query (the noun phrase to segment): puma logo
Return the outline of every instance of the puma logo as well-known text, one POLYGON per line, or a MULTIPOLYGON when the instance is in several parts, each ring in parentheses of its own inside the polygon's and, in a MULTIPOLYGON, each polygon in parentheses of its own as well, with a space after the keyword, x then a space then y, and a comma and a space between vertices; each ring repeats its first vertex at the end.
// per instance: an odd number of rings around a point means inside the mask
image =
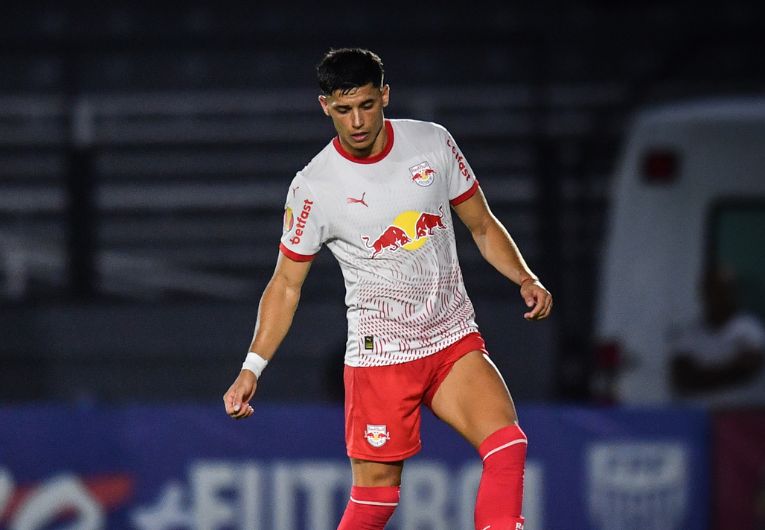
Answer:
POLYGON ((368 205, 365 201, 364 199, 365 195, 365 191, 359 199, 356 198, 350 197, 347 198, 347 203, 352 204, 362 204, 366 207, 368 207, 368 205))
POLYGON ((291 188, 293 195, 294 198, 296 194, 296 192, 299 188, 301 186, 297 186, 292 188, 291 188))

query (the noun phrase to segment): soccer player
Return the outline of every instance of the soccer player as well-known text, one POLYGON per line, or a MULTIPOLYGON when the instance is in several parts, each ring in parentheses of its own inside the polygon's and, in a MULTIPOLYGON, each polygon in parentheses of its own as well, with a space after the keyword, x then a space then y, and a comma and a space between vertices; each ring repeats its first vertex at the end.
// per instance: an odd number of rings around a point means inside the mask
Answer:
POLYGON ((275 271, 260 300, 254 336, 242 370, 224 396, 226 412, 235 420, 250 417, 258 378, 289 330, 313 256, 326 244, 339 263, 345 280, 348 328, 344 370, 346 443, 353 479, 351 495, 338 530, 383 529, 398 503, 404 461, 420 451, 420 407, 424 404, 474 446, 484 463, 475 508, 475 525, 478 530, 523 530, 521 509, 527 440, 519 425, 513 402, 501 375, 488 356, 459 268, 451 208, 468 228, 483 257, 503 275, 518 286, 528 310, 523 317, 532 321, 548 317, 553 299, 525 261, 510 235, 490 210, 470 165, 447 130, 436 123, 383 117, 390 95, 380 58, 368 49, 346 48, 328 50, 317 67, 321 109, 332 121, 338 135, 294 178, 287 193, 283 233, 275 271))

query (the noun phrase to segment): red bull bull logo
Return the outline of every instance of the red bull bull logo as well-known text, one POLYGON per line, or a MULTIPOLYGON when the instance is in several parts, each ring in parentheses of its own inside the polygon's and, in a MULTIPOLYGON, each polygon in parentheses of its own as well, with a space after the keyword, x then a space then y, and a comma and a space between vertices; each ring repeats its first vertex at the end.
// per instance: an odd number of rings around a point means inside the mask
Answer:
POLYGON ((427 161, 426 161, 409 168, 411 175, 411 180, 421 187, 426 187, 431 185, 435 179, 436 171, 430 167, 427 161))
POLYGON ((389 226, 377 237, 373 239, 368 236, 361 236, 362 240, 367 248, 373 250, 371 257, 374 258, 384 252, 393 252, 402 248, 411 251, 420 248, 436 230, 445 230, 447 227, 443 219, 444 213, 442 204, 438 209, 438 214, 429 212, 407 211, 399 214, 389 226))
POLYGON ((366 236, 362 236, 362 239, 368 248, 375 249, 372 255, 372 259, 385 250, 389 250, 394 251, 411 241, 411 239, 404 230, 399 227, 394 225, 389 225, 381 235, 370 244, 369 241, 370 238, 366 236))
POLYGON ((447 229, 443 221, 443 208, 442 204, 439 208, 440 215, 439 213, 438 215, 425 212, 421 213, 415 225, 415 230, 416 238, 420 238, 433 235, 433 231, 436 229, 447 229))
POLYGON ((370 445, 377 448, 382 447, 390 438, 390 434, 387 430, 386 425, 375 425, 367 424, 364 435, 370 445))

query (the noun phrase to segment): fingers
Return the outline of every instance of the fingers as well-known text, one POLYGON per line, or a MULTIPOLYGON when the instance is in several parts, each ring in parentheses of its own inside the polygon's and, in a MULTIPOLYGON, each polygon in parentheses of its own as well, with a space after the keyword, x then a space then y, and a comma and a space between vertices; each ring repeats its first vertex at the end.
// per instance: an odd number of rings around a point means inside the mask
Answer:
POLYGON ((241 400, 236 400, 233 396, 223 399, 226 403, 226 412, 231 418, 239 420, 249 417, 254 413, 253 407, 247 402, 242 403, 241 400))
POLYGON ((524 314, 524 318, 527 320, 537 320, 542 306, 541 304, 536 304, 531 311, 524 314))
POLYGON ((228 391, 224 396, 224 404, 226 409, 226 413, 230 415, 235 414, 239 412, 241 408, 241 401, 242 401, 240 389, 234 385, 228 391))
POLYGON ((531 311, 525 313, 524 318, 528 320, 540 320, 548 317, 552 308, 552 297, 546 289, 539 287, 529 296, 526 297, 527 306, 531 307, 531 311))
POLYGON ((253 398, 257 385, 257 378, 254 373, 248 370, 242 370, 237 378, 223 397, 226 412, 232 419, 243 419, 251 416, 254 412, 253 408, 249 405, 249 401, 253 398))
POLYGON ((253 408, 247 401, 243 402, 242 397, 243 393, 239 387, 235 386, 230 389, 223 398, 226 412, 232 419, 243 419, 251 416, 254 412, 253 408))
POLYGON ((234 415, 230 415, 233 419, 238 420, 244 419, 249 417, 254 414, 254 410, 252 406, 248 404, 243 404, 240 411, 234 415))

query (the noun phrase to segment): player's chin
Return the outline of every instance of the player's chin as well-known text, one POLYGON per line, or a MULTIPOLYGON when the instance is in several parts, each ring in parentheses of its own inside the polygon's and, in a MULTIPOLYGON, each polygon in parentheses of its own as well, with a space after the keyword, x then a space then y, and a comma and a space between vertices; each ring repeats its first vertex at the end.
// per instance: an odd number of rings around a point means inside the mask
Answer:
POLYGON ((372 143, 369 133, 360 133, 356 134, 352 134, 348 136, 350 136, 350 142, 356 146, 362 147, 367 146, 372 143))

